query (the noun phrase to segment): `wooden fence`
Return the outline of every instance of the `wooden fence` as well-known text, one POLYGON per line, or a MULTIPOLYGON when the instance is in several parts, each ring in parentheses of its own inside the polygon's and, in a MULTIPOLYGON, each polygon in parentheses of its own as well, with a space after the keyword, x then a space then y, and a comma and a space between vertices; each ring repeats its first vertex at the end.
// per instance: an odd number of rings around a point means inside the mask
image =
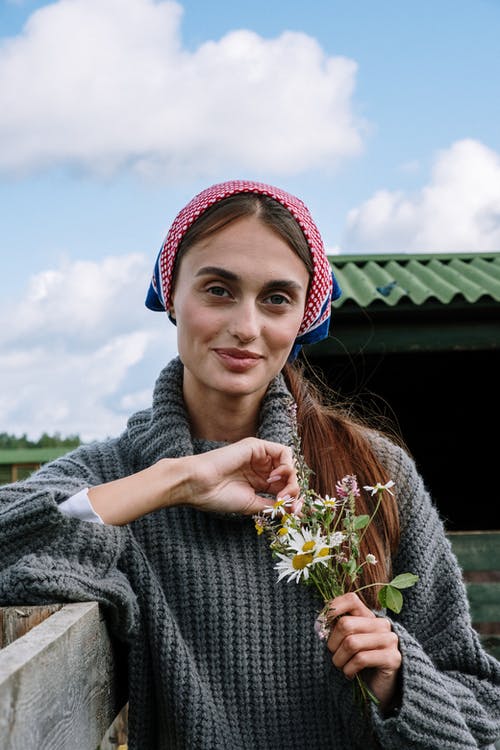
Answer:
POLYGON ((124 700, 126 686, 120 685, 121 673, 102 615, 96 602, 36 607, 11 607, 0 609, 0 697, 0 749, 5 750, 108 750, 126 747, 126 734, 122 729, 126 722, 124 700))

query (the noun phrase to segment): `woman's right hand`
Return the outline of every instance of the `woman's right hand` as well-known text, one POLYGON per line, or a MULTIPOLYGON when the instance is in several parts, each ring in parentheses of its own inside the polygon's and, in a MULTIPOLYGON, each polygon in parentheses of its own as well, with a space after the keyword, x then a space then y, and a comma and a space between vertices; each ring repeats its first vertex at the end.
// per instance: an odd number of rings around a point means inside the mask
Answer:
POLYGON ((177 505, 189 505, 205 511, 231 512, 243 514, 255 514, 272 504, 272 500, 260 497, 257 493, 264 493, 274 496, 297 498, 299 491, 291 449, 280 444, 251 437, 206 453, 178 458, 162 459, 152 466, 135 474, 104 484, 90 488, 88 494, 92 506, 106 524, 122 525, 161 508, 177 505))
MULTIPOLYGON (((289 496, 293 501, 297 501, 299 490, 291 449, 281 444, 250 437, 216 450, 186 458, 191 464, 188 496, 185 503, 205 511, 232 512, 247 515, 258 513, 273 503, 272 499, 259 497, 258 492, 281 497, 289 496)), ((290 508, 294 510, 294 502, 290 508)))

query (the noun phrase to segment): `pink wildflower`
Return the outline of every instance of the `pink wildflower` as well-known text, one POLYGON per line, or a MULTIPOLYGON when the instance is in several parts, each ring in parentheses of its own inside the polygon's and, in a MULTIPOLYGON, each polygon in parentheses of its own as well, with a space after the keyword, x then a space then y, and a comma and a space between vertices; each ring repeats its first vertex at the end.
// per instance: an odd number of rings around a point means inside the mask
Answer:
POLYGON ((357 498, 360 494, 360 491, 358 487, 357 480, 355 475, 346 475, 342 480, 336 483, 336 491, 339 496, 343 498, 347 498, 350 494, 357 498))

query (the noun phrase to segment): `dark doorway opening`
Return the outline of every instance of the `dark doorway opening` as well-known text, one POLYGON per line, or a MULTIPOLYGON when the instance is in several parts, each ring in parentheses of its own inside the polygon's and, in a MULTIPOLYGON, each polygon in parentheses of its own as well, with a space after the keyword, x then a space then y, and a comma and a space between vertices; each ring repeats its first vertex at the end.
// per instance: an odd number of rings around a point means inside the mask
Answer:
POLYGON ((500 459, 499 431, 500 427, 499 389, 500 353, 499 349, 488 351, 456 351, 381 353, 353 355, 332 355, 315 358, 310 350, 307 361, 324 376, 330 386, 342 397, 353 398, 363 408, 381 413, 396 424, 415 461, 448 530, 500 529, 499 477, 500 459))

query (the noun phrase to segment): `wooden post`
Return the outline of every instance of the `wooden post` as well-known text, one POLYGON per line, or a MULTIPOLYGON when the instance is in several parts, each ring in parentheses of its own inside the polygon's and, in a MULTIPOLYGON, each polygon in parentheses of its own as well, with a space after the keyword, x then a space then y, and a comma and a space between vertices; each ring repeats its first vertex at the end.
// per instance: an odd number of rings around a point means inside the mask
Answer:
POLYGON ((8 645, 31 630, 34 627, 38 625, 55 612, 62 608, 63 604, 54 604, 50 605, 28 606, 8 607, 0 608, 0 649, 8 645))
MULTIPOLYGON (((0 749, 5 750, 25 750, 29 748, 49 748, 53 750, 95 750, 121 708, 118 700, 117 667, 105 623, 96 602, 65 605, 27 633, 0 650, 0 749)), ((29 608, 21 607, 14 608, 22 611, 29 608)))

